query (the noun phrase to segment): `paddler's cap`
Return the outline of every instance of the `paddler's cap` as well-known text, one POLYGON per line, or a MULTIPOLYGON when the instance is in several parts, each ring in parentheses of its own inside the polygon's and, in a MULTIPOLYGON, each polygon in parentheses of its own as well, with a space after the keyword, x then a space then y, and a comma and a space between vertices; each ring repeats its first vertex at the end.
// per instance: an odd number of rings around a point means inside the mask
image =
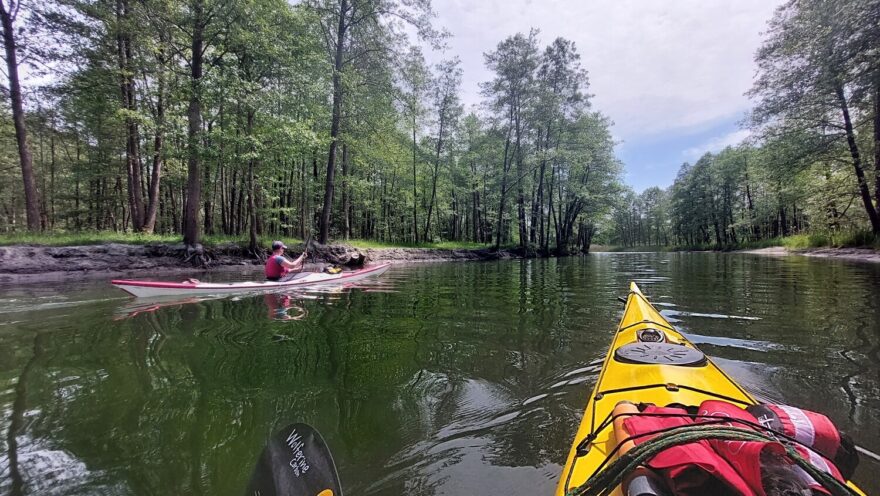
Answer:
POLYGON ((280 249, 287 249, 287 246, 281 241, 277 240, 272 242, 272 250, 274 251, 280 249))

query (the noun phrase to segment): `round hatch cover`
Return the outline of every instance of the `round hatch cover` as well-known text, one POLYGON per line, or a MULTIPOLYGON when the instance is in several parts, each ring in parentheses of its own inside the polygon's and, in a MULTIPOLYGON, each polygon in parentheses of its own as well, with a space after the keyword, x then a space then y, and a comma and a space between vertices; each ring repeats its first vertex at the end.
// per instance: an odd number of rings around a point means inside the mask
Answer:
POLYGON ((675 344, 663 343, 638 342, 624 345, 616 350, 614 358, 620 362, 642 364, 654 364, 688 366, 696 366, 703 365, 706 361, 706 357, 701 351, 685 346, 675 344))

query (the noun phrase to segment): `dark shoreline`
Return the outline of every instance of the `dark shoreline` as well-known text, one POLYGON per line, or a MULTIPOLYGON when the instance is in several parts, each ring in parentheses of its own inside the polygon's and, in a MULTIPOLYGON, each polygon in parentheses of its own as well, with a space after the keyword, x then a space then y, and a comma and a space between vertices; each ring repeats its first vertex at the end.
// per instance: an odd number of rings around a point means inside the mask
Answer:
MULTIPOLYGON (((12 245, 0 247, 0 284, 32 283, 49 280, 56 281, 75 279, 111 278, 118 277, 154 278, 184 273, 246 271, 257 271, 262 262, 240 246, 231 244, 207 248, 208 267, 201 267, 186 260, 187 252, 183 244, 152 244, 138 245, 108 243, 99 245, 65 246, 12 245)), ((313 245, 307 263, 315 264, 340 263, 351 258, 349 254, 356 253, 365 257, 368 262, 387 261, 402 262, 479 261, 525 258, 515 250, 408 248, 361 249, 342 244, 321 246, 313 245)), ((298 253, 303 248, 292 246, 291 253, 298 253)))
MULTIPOLYGON (((0 285, 78 279, 106 279, 122 277, 143 278, 166 278, 179 274, 217 273, 241 271, 258 272, 261 262, 246 250, 235 244, 216 246, 207 249, 209 264, 205 269, 186 260, 187 252, 182 244, 152 244, 138 245, 108 243, 99 245, 65 246, 19 245, 0 246, 0 285)), ((463 261, 483 261, 528 258, 517 250, 409 248, 381 248, 361 249, 342 244, 324 246, 312 245, 312 254, 307 261, 315 267, 319 264, 338 263, 355 253, 365 256, 368 262, 389 261, 401 263, 413 263, 463 261)), ((735 253, 771 256, 788 256, 795 255, 876 263, 880 263, 880 251, 854 248, 817 248, 801 250, 791 250, 781 246, 755 250, 740 250, 735 253)), ((290 251, 297 254, 302 248, 293 246, 290 251)), ((596 253, 603 252, 603 247, 597 247, 596 253)))

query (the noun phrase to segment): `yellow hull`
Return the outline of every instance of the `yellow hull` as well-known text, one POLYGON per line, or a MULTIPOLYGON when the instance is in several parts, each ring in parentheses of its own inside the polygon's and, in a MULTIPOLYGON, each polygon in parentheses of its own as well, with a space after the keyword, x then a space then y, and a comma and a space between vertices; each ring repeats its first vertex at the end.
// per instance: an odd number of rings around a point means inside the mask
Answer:
MULTIPOLYGON (((590 449, 585 455, 577 457, 577 446, 610 415, 618 401, 626 400, 636 403, 652 403, 662 406, 672 403, 698 405, 705 400, 721 399, 743 406, 758 403, 753 397, 707 358, 699 359, 703 355, 697 348, 671 326, 666 320, 647 300, 635 283, 631 283, 630 293, 627 299, 624 315, 613 338, 599 377, 590 397, 565 465, 556 493, 560 496, 584 483, 617 445, 612 428, 608 426, 595 434, 595 440, 583 447, 590 449), (642 330, 642 340, 646 340, 645 329, 661 330, 670 346, 640 343, 639 334, 642 330), (652 361, 667 362, 679 361, 687 365, 643 363, 652 361), (663 351, 672 352, 665 357, 663 351)), ((659 334, 648 330, 648 337, 659 334)), ((621 495, 620 487, 612 494, 621 495)))

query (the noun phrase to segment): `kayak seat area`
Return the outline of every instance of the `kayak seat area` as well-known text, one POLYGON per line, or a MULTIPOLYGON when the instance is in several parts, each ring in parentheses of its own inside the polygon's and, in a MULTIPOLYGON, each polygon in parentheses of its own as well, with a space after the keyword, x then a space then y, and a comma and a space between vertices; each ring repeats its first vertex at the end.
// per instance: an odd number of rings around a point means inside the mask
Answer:
POLYGON ((621 346, 614 351, 614 358, 617 362, 632 364, 665 365, 699 367, 707 364, 707 360, 705 354, 697 349, 676 344, 653 342, 635 342, 621 346))

